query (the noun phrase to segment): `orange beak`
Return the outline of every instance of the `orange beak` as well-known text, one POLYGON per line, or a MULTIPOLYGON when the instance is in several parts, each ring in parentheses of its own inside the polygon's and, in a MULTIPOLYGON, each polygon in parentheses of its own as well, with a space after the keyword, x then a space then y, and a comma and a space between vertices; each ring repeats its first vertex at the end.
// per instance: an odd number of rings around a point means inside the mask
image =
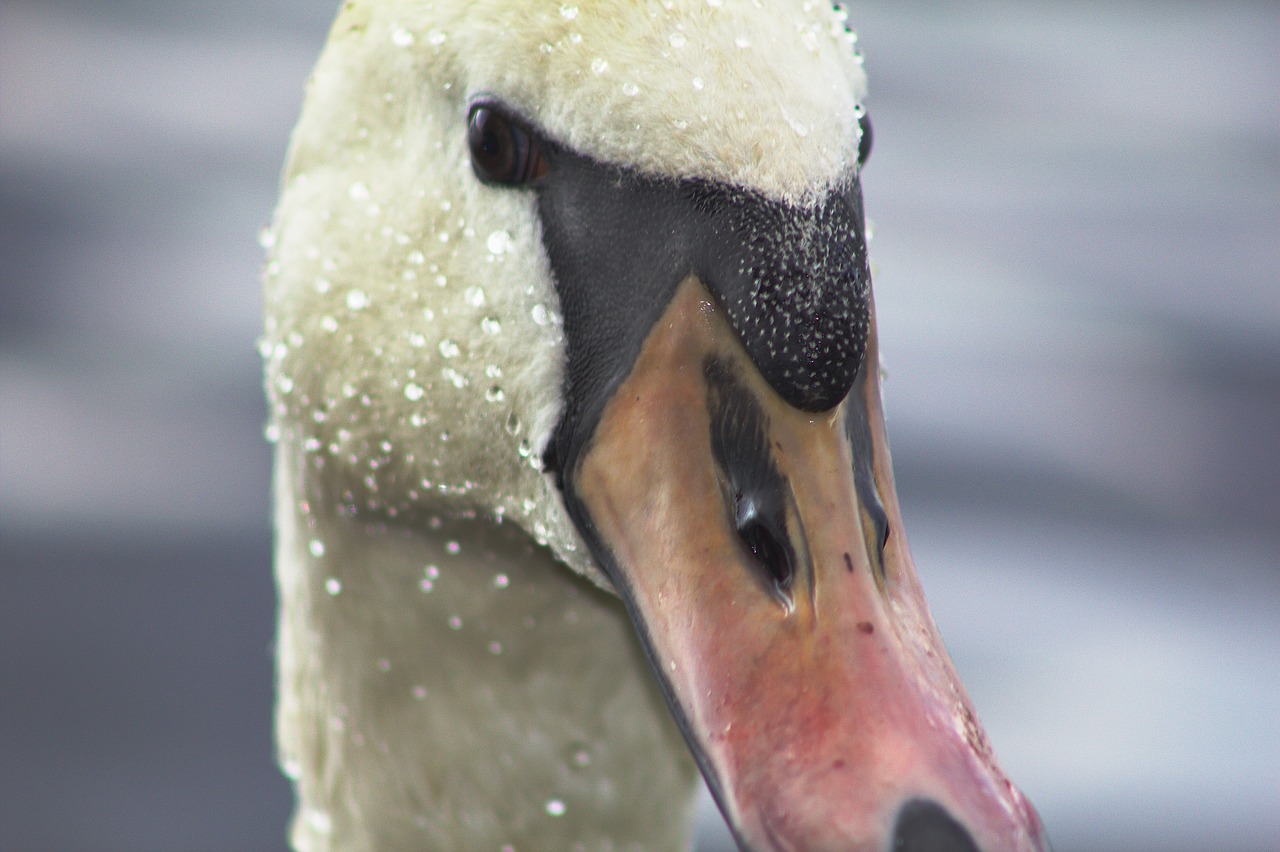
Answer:
MULTIPOLYGON (((849 395, 835 409, 815 414, 792 408, 760 377, 720 308, 696 277, 688 277, 651 330, 633 367, 611 398, 585 451, 564 477, 575 498, 577 518, 628 606, 675 714, 715 797, 743 848, 755 850, 1041 850, 1049 847, 1035 809, 1007 779, 994 756, 930 616, 904 536, 884 430, 877 370, 863 367, 849 395)), ((874 319, 864 364, 878 364, 874 319)))

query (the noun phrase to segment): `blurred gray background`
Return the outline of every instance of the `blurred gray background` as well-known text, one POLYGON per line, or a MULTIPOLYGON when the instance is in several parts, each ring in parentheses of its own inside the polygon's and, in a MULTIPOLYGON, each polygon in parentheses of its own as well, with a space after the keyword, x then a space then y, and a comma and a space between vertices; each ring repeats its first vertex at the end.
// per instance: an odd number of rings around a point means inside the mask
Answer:
MULTIPOLYGON (((869 68, 877 147, 865 176, 896 469, 913 549, 937 619, 1006 767, 1039 807, 1059 852, 1273 850, 1280 844, 1280 55, 1280 5, 1273 2, 860 2, 851 3, 869 68)), ((336 0, 0 0, 0 848, 18 850, 281 850, 291 795, 271 756, 271 635, 269 462, 255 342, 260 320, 256 231, 269 220, 287 137, 336 0)), ((698 848, 727 848, 708 813, 698 848)))

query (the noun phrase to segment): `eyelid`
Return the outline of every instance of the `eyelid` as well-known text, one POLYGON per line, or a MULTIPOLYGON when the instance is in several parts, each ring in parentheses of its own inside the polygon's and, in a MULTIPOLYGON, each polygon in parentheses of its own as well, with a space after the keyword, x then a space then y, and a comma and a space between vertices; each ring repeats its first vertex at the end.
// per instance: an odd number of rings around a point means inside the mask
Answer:
POLYGON ((533 123, 501 101, 491 98, 481 98, 472 102, 468 109, 466 123, 468 127, 478 111, 487 110, 500 116, 511 125, 522 131, 541 148, 547 141, 542 133, 536 130, 533 123))
POLYGON ((502 176, 489 174, 479 164, 476 157, 474 143, 471 144, 472 163, 478 179, 485 183, 498 186, 517 187, 532 185, 545 176, 549 169, 545 153, 548 146, 543 136, 532 129, 531 124, 498 101, 487 99, 480 99, 473 102, 469 108, 466 125, 469 139, 474 132, 477 115, 485 111, 504 125, 504 129, 510 134, 508 142, 515 147, 511 154, 514 159, 512 175, 502 176))

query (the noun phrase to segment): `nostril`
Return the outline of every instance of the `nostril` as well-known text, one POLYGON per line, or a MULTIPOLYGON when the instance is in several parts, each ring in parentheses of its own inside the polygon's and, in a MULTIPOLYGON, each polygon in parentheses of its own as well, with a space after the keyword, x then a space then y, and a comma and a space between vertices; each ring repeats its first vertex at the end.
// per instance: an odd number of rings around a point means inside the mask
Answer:
POLYGON ((757 511, 754 502, 738 494, 735 498, 735 517, 738 535, 747 549, 752 553, 765 578, 777 592, 785 596, 789 595, 793 582, 793 571, 791 559, 787 548, 781 539, 780 530, 774 530, 773 525, 757 511))
POLYGON ((967 830, 941 806, 935 802, 923 799, 913 799, 905 804, 900 811, 895 828, 892 849, 896 852, 978 852, 978 848, 967 830))
MULTIPOLYGON (((808 563, 798 559, 788 527, 788 505, 795 503, 787 479, 776 466, 767 417, 754 393, 739 381, 735 367, 729 362, 711 358, 703 365, 708 388, 707 402, 711 429, 710 440, 712 452, 722 477, 722 487, 730 522, 742 546, 744 560, 766 590, 790 611, 796 571, 808 563)), ((803 528, 794 531, 803 542, 803 528)))
POLYGON ((772 582, 782 590, 789 590, 792 584, 792 570, 784 549, 771 532, 763 524, 751 524, 738 532, 744 543, 756 558, 772 582))

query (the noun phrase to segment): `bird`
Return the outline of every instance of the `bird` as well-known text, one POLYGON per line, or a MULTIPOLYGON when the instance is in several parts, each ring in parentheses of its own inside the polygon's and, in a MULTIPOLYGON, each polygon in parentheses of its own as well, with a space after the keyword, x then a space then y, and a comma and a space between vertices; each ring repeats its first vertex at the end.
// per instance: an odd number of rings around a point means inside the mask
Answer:
POLYGON ((1001 769, 931 619, 906 542, 885 434, 860 172, 871 148, 862 57, 842 6, 801 0, 567 0, 346 0, 308 81, 273 220, 265 230, 263 365, 274 454, 275 571, 278 594, 276 736, 279 761, 297 796, 288 836, 295 849, 581 850, 688 848, 700 774, 743 850, 1045 850, 1040 817, 1001 769))

